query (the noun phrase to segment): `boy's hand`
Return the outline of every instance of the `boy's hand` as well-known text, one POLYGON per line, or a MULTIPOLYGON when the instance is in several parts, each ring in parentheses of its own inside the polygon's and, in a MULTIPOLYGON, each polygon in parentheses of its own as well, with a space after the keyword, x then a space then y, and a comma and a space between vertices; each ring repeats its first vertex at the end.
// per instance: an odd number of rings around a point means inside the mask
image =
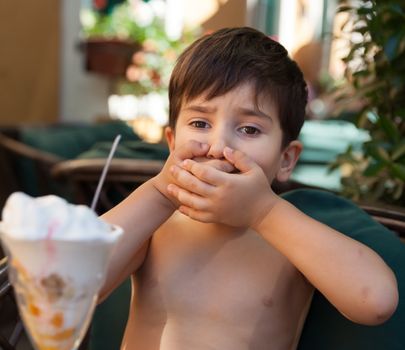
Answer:
POLYGON ((195 158, 191 159, 199 163, 203 163, 210 166, 215 168, 224 172, 231 173, 236 171, 237 170, 228 160, 218 159, 212 159, 205 157, 193 157, 195 158))
POLYGON ((188 159, 184 160, 180 166, 172 166, 172 173, 177 182, 168 185, 168 190, 181 204, 179 210, 184 214, 194 219, 204 222, 216 222, 238 227, 252 227, 258 225, 275 204, 278 198, 272 191, 267 178, 262 169, 252 160, 240 151, 236 151, 226 148, 224 152, 225 157, 240 173, 234 174, 221 171, 211 166, 188 159))
POLYGON ((174 197, 169 194, 167 188, 169 184, 173 183, 177 183, 176 178, 172 176, 170 169, 172 166, 181 164, 183 160, 191 158, 200 157, 205 156, 208 150, 209 146, 205 144, 192 140, 177 148, 170 154, 164 166, 158 175, 153 178, 152 181, 155 188, 164 196, 177 208, 181 203, 177 201, 174 197))

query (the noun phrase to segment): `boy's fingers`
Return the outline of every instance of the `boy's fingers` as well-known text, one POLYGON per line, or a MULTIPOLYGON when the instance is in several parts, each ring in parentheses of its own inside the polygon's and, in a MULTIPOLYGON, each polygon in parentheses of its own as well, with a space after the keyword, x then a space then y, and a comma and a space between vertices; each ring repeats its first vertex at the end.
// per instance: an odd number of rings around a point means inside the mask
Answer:
POLYGON ((180 203, 181 205, 186 206, 192 208, 196 210, 205 210, 207 206, 206 199, 195 194, 193 194, 173 184, 169 184, 167 188, 169 194, 176 198, 180 203))
POLYGON ((201 196, 208 196, 212 193, 213 187, 209 184, 200 179, 192 174, 188 171, 178 166, 174 165, 170 169, 171 174, 177 181, 180 186, 190 192, 197 194, 201 196))
POLYGON ((185 159, 205 156, 209 148, 208 144, 207 144, 192 140, 191 140, 179 147, 178 157, 182 160, 185 159))
POLYGON ((230 162, 239 170, 243 173, 247 172, 251 170, 257 166, 255 162, 252 159, 242 152, 237 150, 234 150, 228 147, 225 147, 224 151, 224 155, 226 159, 230 162))
POLYGON ((179 209, 180 212, 195 220, 202 222, 209 223, 214 222, 211 217, 211 213, 195 210, 194 209, 184 206, 180 206, 179 209))
POLYGON ((212 166, 203 163, 199 163, 194 161, 190 159, 185 159, 181 164, 182 168, 186 170, 202 181, 206 183, 211 185, 216 186, 222 183, 223 179, 223 175, 226 174, 221 170, 219 170, 212 166))
POLYGON ((219 170, 224 172, 231 173, 235 171, 235 167, 228 161, 224 159, 210 159, 206 157, 195 157, 194 156, 193 161, 207 165, 209 165, 219 170))

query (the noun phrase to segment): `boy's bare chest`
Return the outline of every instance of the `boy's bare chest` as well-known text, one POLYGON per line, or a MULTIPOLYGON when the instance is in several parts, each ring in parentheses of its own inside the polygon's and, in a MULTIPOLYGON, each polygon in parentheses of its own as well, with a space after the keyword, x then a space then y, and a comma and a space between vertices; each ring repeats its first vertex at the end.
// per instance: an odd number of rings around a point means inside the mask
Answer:
POLYGON ((257 325, 259 321, 266 325, 277 323, 284 324, 284 317, 291 318, 286 323, 295 328, 310 294, 310 288, 299 272, 291 265, 289 261, 253 231, 233 235, 229 232, 204 232, 198 224, 197 229, 176 231, 163 229, 154 236, 144 265, 137 274, 136 283, 137 302, 158 309, 163 309, 168 316, 182 316, 216 322, 238 328, 248 325, 257 325))

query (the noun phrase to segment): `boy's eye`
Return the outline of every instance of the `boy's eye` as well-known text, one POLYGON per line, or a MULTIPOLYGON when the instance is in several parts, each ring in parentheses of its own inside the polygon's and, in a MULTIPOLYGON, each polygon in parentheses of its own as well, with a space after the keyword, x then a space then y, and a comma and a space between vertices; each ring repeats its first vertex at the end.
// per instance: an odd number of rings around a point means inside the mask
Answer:
POLYGON ((239 129, 242 133, 249 135, 255 135, 260 133, 260 130, 255 127, 251 126, 244 126, 239 129))
POLYGON ((196 121, 194 121, 190 123, 190 125, 196 128, 208 128, 209 126, 209 124, 207 122, 198 120, 196 121))

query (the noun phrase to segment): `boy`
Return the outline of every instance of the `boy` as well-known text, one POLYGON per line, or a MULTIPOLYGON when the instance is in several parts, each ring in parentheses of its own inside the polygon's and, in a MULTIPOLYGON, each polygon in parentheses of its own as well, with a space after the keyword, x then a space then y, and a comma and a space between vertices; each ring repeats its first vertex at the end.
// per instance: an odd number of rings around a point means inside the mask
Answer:
POLYGON ((392 272, 377 254, 365 246, 310 218, 272 192, 270 185, 273 180, 287 181, 301 152, 301 144, 296 140, 303 122, 307 93, 301 72, 282 46, 256 30, 248 28, 222 29, 198 40, 180 56, 173 72, 169 88, 170 122, 166 135, 171 153, 161 173, 137 189, 124 201, 104 215, 105 220, 124 227, 125 233, 115 252, 102 293, 102 298, 128 276, 132 276, 133 295, 122 350, 187 350, 292 349, 296 348, 314 289, 318 288, 338 310, 354 322, 371 325, 383 322, 395 311, 398 298, 396 281, 392 272))

